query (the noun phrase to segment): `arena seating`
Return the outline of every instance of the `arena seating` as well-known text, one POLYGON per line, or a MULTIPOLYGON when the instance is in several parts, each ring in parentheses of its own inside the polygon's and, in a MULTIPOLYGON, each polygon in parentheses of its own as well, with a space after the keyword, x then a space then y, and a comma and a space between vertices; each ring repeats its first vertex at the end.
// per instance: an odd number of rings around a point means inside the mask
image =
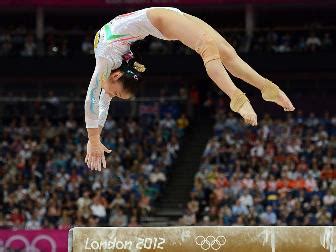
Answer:
POLYGON ((327 113, 323 116, 317 116, 312 113, 305 113, 299 112, 288 115, 287 119, 273 119, 267 115, 258 121, 260 125, 256 128, 244 126, 241 121, 230 113, 226 113, 220 107, 216 111, 216 119, 213 135, 206 145, 199 170, 195 176, 193 189, 190 194, 191 198, 186 207, 185 213, 180 222, 185 225, 193 225, 197 224, 206 225, 335 225, 336 217, 336 194, 336 158, 336 116, 327 113))
MULTIPOLYGON (((134 119, 122 118, 118 120, 114 120, 109 117, 106 123, 102 138, 105 145, 113 151, 107 158, 108 167, 101 172, 90 171, 84 163, 84 158, 86 150, 86 139, 85 130, 82 123, 82 103, 60 102, 55 97, 46 102, 16 102, 5 104, 2 117, 5 123, 1 125, 0 132, 0 210, 0 228, 21 228, 30 229, 53 228, 68 228, 73 225, 78 226, 134 226, 139 225, 141 218, 151 212, 153 206, 153 202, 158 201, 161 192, 164 188, 172 165, 177 156, 179 149, 179 143, 186 125, 187 118, 170 112, 162 102, 158 110, 142 111, 142 115, 134 119)), ((170 104, 169 109, 175 106, 170 104)))
MULTIPOLYGON (((96 30, 88 27, 81 29, 58 30, 51 28, 48 29, 44 41, 38 41, 31 30, 22 24, 16 28, 11 27, 0 27, 3 32, 0 38, 0 56, 20 56, 24 57, 45 56, 56 56, 67 57, 75 55, 93 55, 93 40, 96 30)), ((332 28, 323 30, 313 27, 309 28, 305 27, 297 27, 294 32, 292 27, 284 27, 276 29, 263 29, 255 33, 251 39, 246 37, 243 31, 232 29, 227 29, 219 27, 214 24, 222 35, 235 47, 238 52, 257 52, 280 53, 288 53, 292 52, 301 53, 309 53, 325 51, 330 52, 335 50, 335 42, 334 31, 332 28)), ((191 54, 191 50, 178 43, 163 41, 150 37, 145 40, 137 43, 138 47, 141 47, 141 51, 151 54, 157 55, 182 54, 191 54)))

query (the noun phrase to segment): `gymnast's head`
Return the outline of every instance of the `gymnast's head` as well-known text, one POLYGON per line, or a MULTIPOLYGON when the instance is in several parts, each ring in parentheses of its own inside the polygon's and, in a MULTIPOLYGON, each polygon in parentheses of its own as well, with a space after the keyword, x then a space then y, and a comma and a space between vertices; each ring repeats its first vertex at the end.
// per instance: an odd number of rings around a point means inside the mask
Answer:
POLYGON ((109 94, 110 96, 114 96, 123 99, 129 99, 135 96, 137 92, 139 85, 143 78, 143 74, 146 70, 144 66, 133 59, 127 61, 123 61, 122 65, 118 69, 112 70, 109 79, 108 77, 107 85, 104 85, 105 92, 109 94))

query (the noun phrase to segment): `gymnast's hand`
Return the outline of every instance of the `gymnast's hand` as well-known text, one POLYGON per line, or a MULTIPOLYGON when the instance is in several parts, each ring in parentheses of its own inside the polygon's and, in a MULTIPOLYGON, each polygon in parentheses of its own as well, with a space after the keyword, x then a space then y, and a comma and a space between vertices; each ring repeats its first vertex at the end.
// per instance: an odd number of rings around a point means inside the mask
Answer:
POLYGON ((101 171, 102 164, 105 169, 106 167, 106 161, 104 153, 106 152, 110 154, 111 150, 107 149, 101 142, 100 140, 92 140, 90 139, 87 144, 87 153, 85 158, 85 162, 90 169, 92 170, 96 170, 101 171))

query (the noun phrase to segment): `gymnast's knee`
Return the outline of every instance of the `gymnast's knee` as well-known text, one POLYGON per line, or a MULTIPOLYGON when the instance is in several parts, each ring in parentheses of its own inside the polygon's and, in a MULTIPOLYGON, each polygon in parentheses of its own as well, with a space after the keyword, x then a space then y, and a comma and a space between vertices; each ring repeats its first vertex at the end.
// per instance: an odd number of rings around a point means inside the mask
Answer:
POLYGON ((234 62, 238 57, 238 54, 237 54, 235 49, 230 45, 221 45, 220 48, 220 58, 223 64, 230 64, 234 62))
POLYGON ((206 33, 204 33, 196 42, 195 47, 195 51, 202 57, 204 64, 205 65, 211 61, 220 59, 220 56, 219 51, 217 45, 215 41, 211 36, 206 33))

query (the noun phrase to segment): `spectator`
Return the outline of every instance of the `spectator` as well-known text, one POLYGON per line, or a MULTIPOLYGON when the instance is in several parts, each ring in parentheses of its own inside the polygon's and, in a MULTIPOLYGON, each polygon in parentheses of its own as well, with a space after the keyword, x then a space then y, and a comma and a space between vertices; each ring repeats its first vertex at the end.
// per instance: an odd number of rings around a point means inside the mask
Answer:
POLYGON ((64 229, 68 230, 71 229, 72 225, 71 227, 71 221, 67 213, 65 212, 64 212, 60 220, 58 227, 58 229, 64 229))
POLYGON ((137 222, 137 217, 135 216, 131 216, 130 221, 128 224, 128 227, 139 227, 138 220, 137 222))
POLYGON ((233 215, 237 215, 235 216, 242 215, 246 215, 248 214, 248 210, 246 206, 242 204, 241 200, 237 199, 239 200, 236 200, 236 204, 232 207, 232 211, 233 215))
POLYGON ((309 51, 314 52, 316 51, 321 47, 322 43, 319 37, 318 38, 315 32, 311 32, 309 37, 307 38, 306 42, 306 46, 309 51))
POLYGON ((160 121, 160 125, 164 128, 162 129, 171 129, 175 128, 176 124, 175 120, 173 119, 171 114, 169 113, 167 113, 165 117, 165 118, 160 121))
POLYGON ((252 207, 254 203, 253 204, 253 199, 251 195, 250 195, 248 190, 244 190, 243 194, 240 196, 239 200, 243 206, 248 207, 252 207))
POLYGON ((109 225, 115 227, 126 227, 128 223, 127 218, 127 217, 123 212, 121 209, 117 209, 115 213, 116 214, 112 214, 111 217, 109 221, 109 225))
POLYGON ((187 210, 183 216, 180 220, 180 224, 183 225, 195 225, 196 223, 196 218, 195 214, 188 210, 187 210))
POLYGON ((177 126, 179 130, 183 133, 183 132, 189 125, 189 121, 187 117, 186 118, 186 114, 183 113, 177 121, 177 126))
POLYGON ((152 184, 161 184, 165 182, 167 180, 165 174, 161 171, 160 170, 157 166, 154 171, 149 175, 149 179, 152 184))
POLYGON ((271 206, 267 206, 266 211, 267 212, 263 212, 260 217, 263 224, 266 225, 275 225, 277 222, 277 217, 275 213, 274 213, 272 208, 271 206))
POLYGON ((279 45, 275 47, 274 48, 275 52, 280 53, 287 53, 291 51, 291 48, 288 41, 285 41, 279 45))
POLYGON ((194 193, 192 193, 192 199, 188 202, 187 206, 188 210, 192 213, 197 214, 199 210, 199 203, 196 199, 196 194, 194 193))
POLYGON ((90 194, 90 192, 89 191, 85 191, 83 194, 83 196, 78 199, 77 202, 77 206, 79 210, 79 215, 84 218, 87 219, 88 219, 91 214, 91 210, 90 208, 92 201, 89 196, 90 194))
POLYGON ((35 55, 36 53, 36 45, 34 41, 34 37, 31 35, 27 35, 25 39, 24 47, 21 53, 22 56, 30 57, 35 55))
POLYGON ((124 207, 126 203, 124 199, 121 194, 122 193, 117 193, 117 194, 113 201, 111 202, 110 207, 110 208, 123 207, 124 207))
POLYGON ((61 210, 57 203, 55 198, 54 198, 50 200, 49 206, 47 210, 47 220, 54 226, 56 226, 59 220, 59 218, 61 214, 61 210))
POLYGON ((37 210, 36 210, 32 212, 34 213, 33 214, 30 219, 26 222, 25 229, 32 230, 36 230, 41 229, 41 221, 37 210))
POLYGON ((94 197, 92 205, 90 207, 93 217, 94 216, 99 218, 100 222, 104 223, 105 219, 107 215, 106 211, 106 207, 99 201, 98 197, 94 197))
POLYGON ((24 216, 19 208, 15 207, 10 215, 10 220, 13 224, 14 225, 17 227, 22 227, 24 223, 25 219, 24 216))
POLYGON ((336 196, 332 195, 331 190, 328 190, 326 194, 323 198, 323 204, 327 207, 335 207, 336 201, 335 197, 336 196))
POLYGON ((331 213, 327 211, 327 209, 323 207, 321 208, 320 208, 316 215, 317 220, 317 224, 320 225, 331 225, 332 217, 331 213))
POLYGON ((98 218, 94 216, 90 216, 88 220, 88 227, 97 227, 99 222, 99 218, 98 218))

